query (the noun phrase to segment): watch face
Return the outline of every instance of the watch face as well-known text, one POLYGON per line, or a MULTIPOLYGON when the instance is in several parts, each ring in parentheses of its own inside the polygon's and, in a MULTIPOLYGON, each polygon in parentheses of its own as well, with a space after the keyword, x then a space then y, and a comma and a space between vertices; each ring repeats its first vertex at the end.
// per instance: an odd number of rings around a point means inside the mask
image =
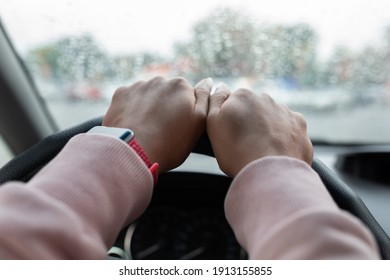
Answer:
POLYGON ((129 143, 134 137, 134 132, 131 130, 127 130, 125 133, 124 132, 120 138, 121 139, 127 143, 129 143))
POLYGON ((127 143, 129 143, 134 137, 135 136, 133 131, 129 129, 112 127, 97 126, 92 128, 92 129, 88 131, 88 134, 95 134, 106 135, 121 139, 127 143))

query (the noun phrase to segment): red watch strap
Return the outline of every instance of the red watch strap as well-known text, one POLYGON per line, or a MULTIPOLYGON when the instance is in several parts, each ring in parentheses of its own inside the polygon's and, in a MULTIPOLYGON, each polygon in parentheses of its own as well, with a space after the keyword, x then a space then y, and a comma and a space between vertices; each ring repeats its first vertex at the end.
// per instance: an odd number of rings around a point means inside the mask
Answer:
POLYGON ((159 167, 158 163, 152 163, 149 159, 145 152, 142 148, 138 141, 137 142, 136 138, 133 138, 129 143, 129 145, 140 157, 144 162, 149 169, 153 177, 154 185, 156 185, 158 180, 158 167, 159 167))

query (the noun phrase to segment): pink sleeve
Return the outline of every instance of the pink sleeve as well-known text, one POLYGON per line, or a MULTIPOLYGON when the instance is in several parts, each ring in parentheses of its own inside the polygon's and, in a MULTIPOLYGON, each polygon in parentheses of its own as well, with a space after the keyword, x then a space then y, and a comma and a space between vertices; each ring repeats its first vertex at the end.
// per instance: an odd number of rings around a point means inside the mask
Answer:
POLYGON ((59 155, 27 183, 10 182, 0 187, 0 259, 106 259, 106 252, 123 226, 137 218, 146 208, 150 201, 153 187, 153 180, 151 174, 137 154, 123 142, 112 137, 82 134, 72 138, 59 155))
POLYGON ((376 243, 373 237, 366 227, 357 219, 348 213, 339 209, 332 199, 316 173, 304 162, 286 157, 268 157, 255 161, 247 166, 236 176, 226 197, 225 208, 227 218, 233 229, 239 242, 247 251, 251 259, 376 259, 380 257, 376 243))

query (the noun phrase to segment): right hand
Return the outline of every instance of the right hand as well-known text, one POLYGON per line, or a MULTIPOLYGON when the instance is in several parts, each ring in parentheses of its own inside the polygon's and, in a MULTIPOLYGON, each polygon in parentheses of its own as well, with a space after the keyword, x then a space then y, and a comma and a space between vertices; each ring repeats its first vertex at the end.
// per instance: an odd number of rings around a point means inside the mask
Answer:
POLYGON ((122 87, 116 90, 109 108, 103 120, 105 126, 128 128, 134 130, 137 139, 151 161, 159 163, 159 173, 166 172, 180 165, 188 156, 205 129, 209 96, 213 80, 209 79, 202 80, 194 88, 183 78, 166 79, 161 77, 157 77, 148 81, 139 81, 127 87, 122 87))
POLYGON ((207 119, 207 132, 220 168, 226 174, 233 177, 248 164, 253 161, 268 156, 288 156, 302 160, 311 165, 313 158, 313 147, 306 130, 306 122, 301 114, 293 112, 286 106, 277 103, 267 94, 256 95, 251 91, 244 89, 240 89, 233 93, 229 89, 226 85, 222 84, 210 98, 208 118, 207 119))

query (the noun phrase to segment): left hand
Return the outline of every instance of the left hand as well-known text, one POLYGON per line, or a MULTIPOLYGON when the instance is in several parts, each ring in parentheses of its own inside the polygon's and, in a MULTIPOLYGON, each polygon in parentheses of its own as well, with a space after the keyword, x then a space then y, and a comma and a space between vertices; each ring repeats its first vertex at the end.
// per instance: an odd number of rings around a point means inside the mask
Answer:
POLYGON ((203 80, 193 87, 183 78, 178 78, 167 80, 160 76, 148 81, 139 81, 128 87, 118 88, 114 94, 111 104, 103 120, 103 126, 128 128, 133 130, 138 141, 151 161, 159 163, 159 173, 163 173, 180 165, 188 156, 200 137, 204 133, 208 109, 208 103, 212 82, 211 78, 203 80))
POLYGON ((313 158, 313 149, 312 144, 307 134, 307 127, 306 122, 302 115, 292 111, 286 106, 275 102, 269 95, 265 94, 257 95, 252 91, 245 89, 240 89, 232 93, 226 85, 221 85, 210 98, 209 111, 207 121, 207 132, 220 168, 228 175, 232 177, 236 176, 246 165, 258 159, 269 156, 283 156, 292 157, 306 162, 311 165, 313 158))

